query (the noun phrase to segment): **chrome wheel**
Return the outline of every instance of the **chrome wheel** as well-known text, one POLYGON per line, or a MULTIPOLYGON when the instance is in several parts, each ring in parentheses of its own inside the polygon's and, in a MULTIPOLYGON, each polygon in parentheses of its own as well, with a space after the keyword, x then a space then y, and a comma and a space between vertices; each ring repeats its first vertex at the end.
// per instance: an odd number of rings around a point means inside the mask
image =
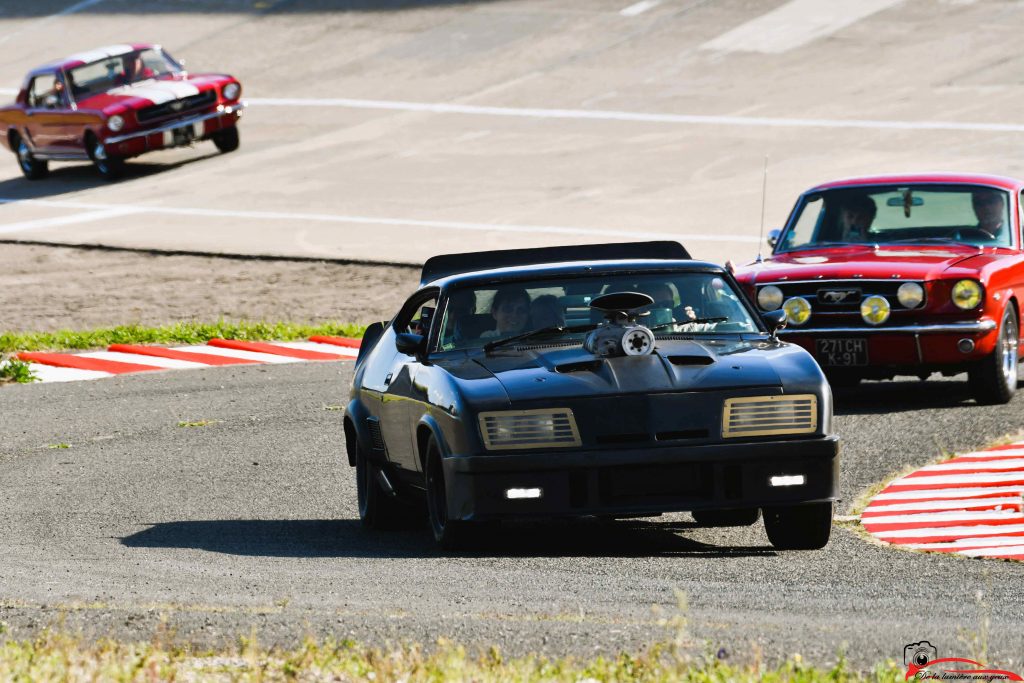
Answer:
POLYGON ((26 140, 18 136, 12 142, 18 162, 19 168, 25 177, 30 180, 36 180, 45 177, 48 173, 48 162, 44 160, 40 160, 36 158, 26 140))
POLYGON ((107 162, 108 158, 103 144, 98 142, 93 146, 92 155, 94 162, 101 173, 106 173, 109 169, 107 162))
POLYGON ((33 168, 33 157, 30 149, 25 141, 21 140, 18 146, 18 158, 23 172, 28 173, 32 172, 33 168))
MULTIPOLYGON (((1004 379, 1008 385, 1015 385, 1017 381, 1019 335, 1016 325, 1006 324, 1002 332, 1000 343, 1002 358, 1002 368, 1004 379)), ((1006 320, 1007 323, 1016 321, 1006 320)))

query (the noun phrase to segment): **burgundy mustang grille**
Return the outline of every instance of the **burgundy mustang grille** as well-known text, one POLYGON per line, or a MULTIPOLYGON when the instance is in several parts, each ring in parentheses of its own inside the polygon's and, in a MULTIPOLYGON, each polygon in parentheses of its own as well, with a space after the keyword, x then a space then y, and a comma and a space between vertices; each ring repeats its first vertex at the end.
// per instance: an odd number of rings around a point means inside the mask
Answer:
POLYGON ((139 110, 137 114, 137 120, 142 123, 165 117, 175 116, 214 103, 217 98, 215 90, 211 90, 157 105, 153 105, 139 110))

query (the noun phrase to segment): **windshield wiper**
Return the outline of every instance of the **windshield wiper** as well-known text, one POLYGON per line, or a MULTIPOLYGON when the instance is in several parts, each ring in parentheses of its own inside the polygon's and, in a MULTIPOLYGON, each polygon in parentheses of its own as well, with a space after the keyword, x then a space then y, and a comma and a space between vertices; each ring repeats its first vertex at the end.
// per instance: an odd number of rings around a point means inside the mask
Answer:
POLYGON ((724 316, 720 316, 716 317, 700 318, 689 319, 678 321, 674 320, 671 322, 655 325, 648 328, 653 331, 668 328, 676 325, 697 324, 708 324, 728 321, 728 317, 724 316))
POLYGON ((788 252, 807 250, 822 247, 845 246, 859 246, 870 247, 874 244, 870 242, 826 241, 809 243, 793 247, 786 250, 788 252))
POLYGON ((918 238, 908 238, 881 243, 884 244, 903 244, 924 243, 933 242, 953 244, 974 248, 980 247, 979 245, 946 237, 922 237, 918 238))
POLYGON ((496 348, 510 343, 548 334, 561 333, 571 333, 589 331, 596 328, 598 324, 585 324, 587 325, 569 326, 550 326, 533 330, 508 337, 488 342, 482 347, 485 352, 489 352, 496 348))

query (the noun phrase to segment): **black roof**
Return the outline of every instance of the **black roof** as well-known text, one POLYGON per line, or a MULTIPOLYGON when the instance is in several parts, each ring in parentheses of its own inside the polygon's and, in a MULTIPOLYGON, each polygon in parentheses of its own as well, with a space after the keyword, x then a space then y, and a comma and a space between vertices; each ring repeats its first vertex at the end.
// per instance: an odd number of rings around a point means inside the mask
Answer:
POLYGON ((572 263, 619 260, 688 260, 692 257, 680 243, 673 241, 649 241, 548 247, 464 253, 434 256, 427 260, 421 271, 421 285, 458 274, 522 266, 561 263, 572 263))

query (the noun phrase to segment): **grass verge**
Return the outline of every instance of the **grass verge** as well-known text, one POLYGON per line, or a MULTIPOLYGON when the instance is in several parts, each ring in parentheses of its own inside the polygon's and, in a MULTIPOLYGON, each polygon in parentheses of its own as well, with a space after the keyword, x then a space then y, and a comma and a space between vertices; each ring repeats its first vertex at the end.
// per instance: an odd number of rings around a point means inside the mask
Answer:
POLYGON ((85 642, 69 636, 44 633, 33 641, 8 641, 0 646, 0 680, 49 681, 254 681, 357 681, 421 683, 446 681, 503 682, 569 682, 574 683, 623 682, 776 682, 885 683, 901 680, 904 674, 892 660, 879 664, 869 673, 851 671, 842 658, 831 669, 806 666, 797 654, 777 668, 726 663, 712 654, 697 658, 682 655, 673 644, 653 645, 640 654, 621 654, 587 660, 533 656, 506 659, 496 647, 472 655, 463 647, 442 641, 430 649, 412 645, 384 650, 362 646, 350 641, 307 641, 296 649, 262 648, 253 639, 244 639, 239 646, 220 652, 195 652, 161 644, 158 639, 151 643, 85 642))
POLYGON ((66 330, 50 332, 0 333, 0 352, 82 350, 105 348, 111 344, 201 344, 215 338, 257 341, 262 340, 288 341, 303 340, 314 334, 360 338, 366 326, 336 322, 313 325, 258 321, 227 322, 222 320, 215 323, 184 322, 158 327, 131 325, 82 331, 66 330))
POLYGON ((0 385, 7 383, 31 383, 39 379, 34 373, 29 363, 24 362, 14 358, 6 359, 0 356, 0 385))

